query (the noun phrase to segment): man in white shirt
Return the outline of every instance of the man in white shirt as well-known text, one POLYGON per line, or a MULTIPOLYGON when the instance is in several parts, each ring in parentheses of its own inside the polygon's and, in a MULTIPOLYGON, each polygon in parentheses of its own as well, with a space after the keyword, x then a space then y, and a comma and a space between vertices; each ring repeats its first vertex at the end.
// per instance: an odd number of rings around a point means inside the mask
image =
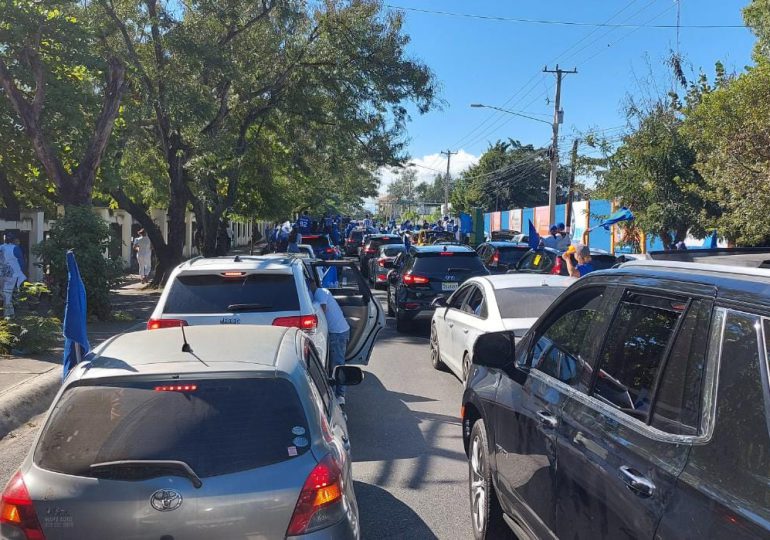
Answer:
POLYGON ((134 241, 134 248, 137 253, 137 257, 139 268, 139 273, 142 283, 147 283, 151 270, 152 248, 151 242, 143 228, 138 231, 139 236, 134 241))
MULTIPOLYGON (((314 294, 314 300, 320 304, 326 317, 329 335, 329 358, 332 369, 337 366, 345 364, 346 351, 350 335, 350 328, 340 307, 333 296, 328 289, 322 288, 316 288, 314 294)), ((345 406, 345 387, 341 385, 336 385, 335 391, 339 404, 345 406)))

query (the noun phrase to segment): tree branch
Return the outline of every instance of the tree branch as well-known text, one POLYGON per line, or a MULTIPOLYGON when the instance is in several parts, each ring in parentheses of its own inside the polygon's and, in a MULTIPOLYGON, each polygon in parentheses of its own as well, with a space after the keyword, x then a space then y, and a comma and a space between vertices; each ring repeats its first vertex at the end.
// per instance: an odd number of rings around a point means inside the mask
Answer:
POLYGON ((240 27, 235 26, 231 27, 227 34, 223 36, 218 40, 218 44, 222 46, 226 45, 240 34, 253 26, 261 20, 268 16, 274 5, 271 0, 261 0, 262 8, 260 12, 245 23, 240 27))

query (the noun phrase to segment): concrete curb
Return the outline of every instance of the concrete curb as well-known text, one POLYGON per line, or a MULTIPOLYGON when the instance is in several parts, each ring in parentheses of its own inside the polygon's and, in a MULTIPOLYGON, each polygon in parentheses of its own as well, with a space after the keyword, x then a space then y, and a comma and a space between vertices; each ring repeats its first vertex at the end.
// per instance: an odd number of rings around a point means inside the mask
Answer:
POLYGON ((54 397, 61 386, 62 366, 56 365, 46 372, 40 375, 24 381, 0 396, 0 439, 23 424, 36 415, 46 411, 49 407, 54 397))

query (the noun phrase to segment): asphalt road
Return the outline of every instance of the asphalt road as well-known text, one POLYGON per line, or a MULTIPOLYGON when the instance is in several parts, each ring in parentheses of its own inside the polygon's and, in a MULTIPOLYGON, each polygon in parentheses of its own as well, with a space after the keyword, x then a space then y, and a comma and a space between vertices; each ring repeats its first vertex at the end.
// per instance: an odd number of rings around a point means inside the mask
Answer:
MULTIPOLYGON (((436 371, 430 366, 428 344, 429 320, 418 321, 408 334, 396 334, 394 320, 389 318, 387 328, 381 333, 372 355, 364 382, 359 386, 348 389, 347 408, 354 463, 355 489, 360 508, 363 537, 367 539, 397 538, 454 540, 472 538, 467 482, 467 467, 463 450, 459 415, 462 383, 450 373, 436 371)), ((0 486, 4 485, 26 454, 42 419, 42 415, 0 441, 0 486)), ((377 296, 384 301, 384 293, 376 292, 377 296)))

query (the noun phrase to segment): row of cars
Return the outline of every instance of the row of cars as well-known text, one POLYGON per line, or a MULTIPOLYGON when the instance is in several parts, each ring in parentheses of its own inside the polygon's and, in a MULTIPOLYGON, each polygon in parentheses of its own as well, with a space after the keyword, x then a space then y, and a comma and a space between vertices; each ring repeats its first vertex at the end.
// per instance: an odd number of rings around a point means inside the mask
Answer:
POLYGON ((770 538, 770 276, 766 252, 694 253, 680 256, 701 262, 637 260, 575 279, 554 270, 558 251, 518 249, 517 272, 491 276, 487 249, 501 253, 512 244, 491 242, 474 251, 457 245, 412 249, 390 282, 388 307, 397 320, 414 308, 431 312, 430 358, 434 368, 451 370, 464 384, 461 411, 463 444, 468 460, 468 485, 474 535, 476 539, 521 538, 770 538))
POLYGON ((361 369, 350 364, 329 369, 327 324, 323 308, 314 300, 313 291, 323 284, 334 296, 352 329, 346 361, 366 364, 384 319, 383 310, 354 263, 279 254, 260 257, 240 256, 190 260, 174 270, 145 330, 116 336, 85 357, 65 379, 30 452, 0 497, 0 539, 154 538, 319 538, 359 539, 360 524, 351 468, 351 443, 343 410, 334 395, 333 384, 355 385, 364 378, 361 369))

